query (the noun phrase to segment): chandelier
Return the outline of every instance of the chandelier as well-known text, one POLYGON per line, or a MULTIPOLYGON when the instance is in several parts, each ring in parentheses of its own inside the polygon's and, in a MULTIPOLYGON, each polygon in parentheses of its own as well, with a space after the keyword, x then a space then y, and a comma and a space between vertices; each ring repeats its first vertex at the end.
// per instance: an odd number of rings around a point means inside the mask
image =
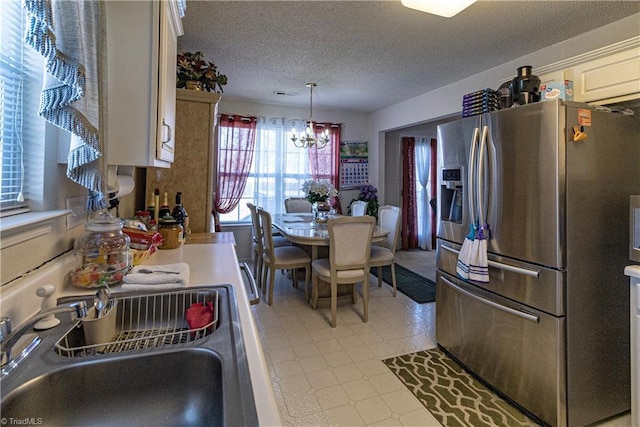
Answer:
POLYGON ((307 123, 307 127, 299 136, 295 128, 293 130, 293 135, 291 139, 295 146, 299 148, 311 148, 315 146, 316 148, 321 149, 325 147, 329 141, 329 133, 326 128, 321 134, 316 137, 315 128, 315 124, 313 120, 312 111, 313 89, 318 85, 315 83, 307 83, 306 86, 310 88, 310 118, 307 123))

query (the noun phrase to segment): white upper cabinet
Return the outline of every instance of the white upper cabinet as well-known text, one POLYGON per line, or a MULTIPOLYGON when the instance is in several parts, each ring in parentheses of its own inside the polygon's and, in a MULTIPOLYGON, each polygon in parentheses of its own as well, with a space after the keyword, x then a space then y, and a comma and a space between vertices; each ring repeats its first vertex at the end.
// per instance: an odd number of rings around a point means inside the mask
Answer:
POLYGON ((177 37, 183 33, 176 2, 172 1, 105 1, 107 23, 107 121, 106 134, 108 163, 114 165, 169 167, 174 158, 175 148, 176 61, 177 37))
POLYGON ((573 101, 604 105, 636 99, 640 99, 640 35, 626 40, 545 66, 536 68, 536 74, 541 78, 542 84, 552 81, 573 80, 573 101))
POLYGON ((574 90, 574 99, 583 102, 589 102, 610 99, 640 93, 640 50, 637 47, 577 65, 573 68, 574 90))

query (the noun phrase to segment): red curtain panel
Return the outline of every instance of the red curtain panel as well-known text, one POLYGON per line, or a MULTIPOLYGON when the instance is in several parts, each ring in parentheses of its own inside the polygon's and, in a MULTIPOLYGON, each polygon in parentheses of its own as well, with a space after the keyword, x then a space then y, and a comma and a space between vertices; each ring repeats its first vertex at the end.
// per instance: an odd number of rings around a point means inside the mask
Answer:
POLYGON ((403 174, 402 214, 401 245, 402 249, 418 249, 417 215, 416 194, 415 147, 415 138, 411 137, 402 137, 403 174))
POLYGON ((253 117, 244 117, 236 115, 221 114, 219 125, 221 127, 218 154, 217 187, 213 212, 216 232, 220 230, 218 215, 230 212, 237 206, 243 194, 253 158, 255 144, 257 119, 253 117))
MULTIPOLYGON (((325 179, 332 183, 335 188, 339 190, 339 160, 341 133, 341 124, 327 123, 315 123, 315 129, 316 135, 320 135, 324 130, 328 130, 329 136, 329 141, 325 147, 321 149, 314 147, 308 149, 310 165, 313 179, 325 179)), ((332 202, 337 213, 342 213, 339 198, 336 196, 332 202)))

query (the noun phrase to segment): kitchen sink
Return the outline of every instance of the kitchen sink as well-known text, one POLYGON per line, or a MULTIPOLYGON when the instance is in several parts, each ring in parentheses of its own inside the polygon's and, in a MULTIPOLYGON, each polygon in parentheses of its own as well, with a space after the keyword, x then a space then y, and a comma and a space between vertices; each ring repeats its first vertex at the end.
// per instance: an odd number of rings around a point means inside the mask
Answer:
POLYGON ((44 425, 159 425, 166 424, 186 426, 199 425, 224 426, 223 384, 222 363, 214 351, 202 349, 189 349, 141 356, 125 357, 99 361, 83 362, 38 376, 9 393, 2 401, 2 417, 8 419, 41 418, 44 425))
MULTIPOLYGON (((216 326, 200 334, 184 333, 178 324, 178 336, 188 335, 189 339, 175 339, 176 333, 172 332, 170 340, 159 346, 147 344, 128 335, 126 341, 131 344, 114 351, 88 347, 78 335, 81 325, 63 317, 61 326, 39 333, 42 343, 8 375, 2 378, 0 385, 2 418, 11 423, 26 420, 42 425, 146 425, 189 426, 258 425, 257 415, 234 289, 231 285, 199 286, 181 292, 209 296, 215 293, 218 307, 216 326)), ((132 325, 141 326, 127 317, 139 306, 149 313, 171 301, 169 312, 174 319, 182 320, 181 304, 175 304, 175 294, 164 292, 135 292, 123 294, 114 293, 120 307, 117 329, 128 332, 132 325)), ((61 298, 58 303, 81 300, 92 303, 93 296, 61 298)), ((158 318, 148 318, 158 327, 158 318)))

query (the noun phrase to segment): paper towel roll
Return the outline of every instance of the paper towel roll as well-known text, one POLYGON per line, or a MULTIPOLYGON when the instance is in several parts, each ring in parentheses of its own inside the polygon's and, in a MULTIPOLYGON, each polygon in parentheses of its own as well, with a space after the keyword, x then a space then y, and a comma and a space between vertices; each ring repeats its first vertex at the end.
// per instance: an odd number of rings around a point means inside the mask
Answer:
POLYGON ((116 197, 120 197, 125 196, 132 193, 135 187, 135 182, 133 177, 128 175, 117 175, 118 189, 117 194, 116 192, 116 197))
POLYGON ((117 172, 118 170, 116 165, 109 165, 107 168, 107 192, 110 193, 114 193, 118 191, 117 172))
POLYGON ((109 194, 113 194, 113 196, 109 198, 110 200, 131 194, 135 187, 135 182, 133 176, 124 174, 118 174, 119 170, 118 166, 109 166, 108 169, 107 185, 109 194))

